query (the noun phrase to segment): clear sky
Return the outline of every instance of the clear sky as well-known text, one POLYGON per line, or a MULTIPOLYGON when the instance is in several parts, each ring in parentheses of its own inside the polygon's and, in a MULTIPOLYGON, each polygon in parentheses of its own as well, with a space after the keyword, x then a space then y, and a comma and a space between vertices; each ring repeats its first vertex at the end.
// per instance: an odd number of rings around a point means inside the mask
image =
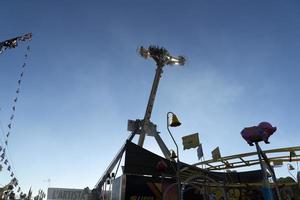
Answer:
MULTIPOLYGON (((172 55, 186 55, 189 63, 184 67, 172 67, 165 68, 159 87, 151 120, 158 125, 162 137, 170 148, 175 148, 166 130, 166 113, 171 110, 178 115, 183 125, 172 132, 180 146, 180 155, 182 160, 188 163, 197 163, 196 150, 182 151, 181 137, 190 133, 199 132, 206 159, 211 157, 210 153, 216 146, 220 147, 222 155, 230 155, 254 150, 240 137, 240 132, 244 127, 256 125, 262 121, 268 121, 279 129, 270 139, 271 144, 262 144, 262 148, 267 149, 299 145, 300 86, 299 82, 300 44, 300 1, 294 1, 199 0, 191 1, 152 0, 86 1, 64 0, 41 1, 34 0, 20 1, 0 1, 0 41, 29 32, 33 32, 33 38, 30 43, 31 53, 21 87, 21 91, 9 144, 10 159, 23 191, 28 191, 31 185, 35 190, 48 187, 47 179, 51 179, 50 186, 55 187, 82 188, 88 186, 93 187, 128 136, 126 120, 143 118, 155 71, 154 60, 145 60, 136 53, 137 46, 155 44, 167 48, 172 55)), ((0 57, 0 118, 4 128, 6 129, 27 42, 14 49, 5 51, 0 57)), ((152 138, 146 138, 145 147, 159 154, 159 149, 152 138)), ((4 169, 0 174, 0 184, 4 184, 10 176, 4 169)), ((288 173, 285 166, 282 173, 288 173)))

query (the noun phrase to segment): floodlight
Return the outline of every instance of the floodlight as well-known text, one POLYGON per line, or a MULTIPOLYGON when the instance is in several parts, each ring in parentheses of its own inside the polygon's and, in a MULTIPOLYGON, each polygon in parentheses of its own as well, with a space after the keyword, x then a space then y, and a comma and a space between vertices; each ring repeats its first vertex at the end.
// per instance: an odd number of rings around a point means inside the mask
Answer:
POLYGON ((184 65, 186 60, 185 57, 181 56, 175 57, 170 55, 168 51, 165 48, 152 45, 153 46, 149 46, 148 49, 141 46, 139 49, 139 54, 146 59, 150 57, 151 57, 156 61, 157 65, 163 66, 168 65, 184 65))

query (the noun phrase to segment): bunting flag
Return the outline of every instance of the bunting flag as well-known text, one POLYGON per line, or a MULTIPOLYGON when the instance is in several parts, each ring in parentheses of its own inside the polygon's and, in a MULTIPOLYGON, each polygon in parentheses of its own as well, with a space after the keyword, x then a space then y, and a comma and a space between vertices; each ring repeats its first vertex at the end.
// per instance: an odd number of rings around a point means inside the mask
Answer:
MULTIPOLYGON (((26 63, 25 61, 22 65, 20 75, 18 81, 17 79, 17 83, 16 96, 14 98, 12 108, 12 112, 9 119, 9 124, 7 126, 9 130, 6 135, 5 145, 7 146, 8 144, 8 140, 12 129, 13 123, 14 117, 15 119, 16 105, 18 101, 21 87, 22 80, 24 75, 25 65, 26 67, 26 63)), ((29 52, 30 49, 29 44, 26 49, 26 52, 24 56, 25 60, 28 56, 29 52)), ((25 38, 20 38, 23 39, 25 38)), ((28 36, 29 38, 29 35, 28 36)), ((31 38, 31 35, 30 36, 31 38)))
POLYGON ((13 184, 14 185, 17 181, 17 179, 15 177, 11 180, 11 184, 13 184))
MULTIPOLYGON (((4 50, 8 49, 15 48, 18 46, 18 42, 21 41, 30 40, 32 37, 32 33, 27 33, 27 34, 20 36, 0 42, 0 54, 4 52, 4 50)), ((27 50, 31 49, 27 47, 27 50)))
POLYGON ((199 160, 203 157, 203 153, 202 144, 200 143, 197 149, 197 153, 198 159, 199 160))
POLYGON ((18 181, 16 180, 13 185, 16 187, 18 185, 18 181))
POLYGON ((1 157, 1 161, 3 161, 5 157, 5 152, 3 152, 0 157, 1 157))
MULTIPOLYGON (((8 145, 9 138, 12 132, 13 123, 15 118, 16 108, 17 103, 19 99, 19 95, 21 91, 21 85, 23 81, 26 64, 26 60, 25 60, 20 69, 20 75, 18 79, 17 80, 17 87, 15 91, 15 96, 13 99, 11 114, 10 116, 8 126, 7 124, 8 130, 6 136, 4 139, 5 141, 5 145, 4 147, 0 146, 0 152, 2 152, 0 161, 4 163, 3 164, 7 166, 6 170, 10 172, 10 176, 12 179, 10 183, 16 187, 18 186, 18 181, 16 177, 12 167, 14 167, 9 164, 9 161, 6 154, 6 148, 8 145)), ((18 46, 18 42, 21 41, 30 40, 33 34, 29 33, 28 34, 8 40, 4 41, 5 42, 0 42, 0 54, 5 50, 10 48, 14 48, 18 46)), ((26 49, 26 51, 24 55, 24 59, 27 59, 29 54, 30 48, 29 44, 26 49)), ((0 163, 0 172, 3 168, 3 167, 0 163)), ((23 191, 21 191, 21 187, 18 187, 18 192, 23 191)))

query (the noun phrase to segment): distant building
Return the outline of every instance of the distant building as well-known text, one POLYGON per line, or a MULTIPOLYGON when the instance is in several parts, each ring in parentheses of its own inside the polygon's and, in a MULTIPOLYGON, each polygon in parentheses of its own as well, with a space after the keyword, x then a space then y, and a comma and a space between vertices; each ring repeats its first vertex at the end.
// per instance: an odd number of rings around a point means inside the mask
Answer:
POLYGON ((47 200, 88 200, 89 195, 89 191, 87 191, 83 189, 77 189, 59 188, 48 188, 47 195, 47 200))

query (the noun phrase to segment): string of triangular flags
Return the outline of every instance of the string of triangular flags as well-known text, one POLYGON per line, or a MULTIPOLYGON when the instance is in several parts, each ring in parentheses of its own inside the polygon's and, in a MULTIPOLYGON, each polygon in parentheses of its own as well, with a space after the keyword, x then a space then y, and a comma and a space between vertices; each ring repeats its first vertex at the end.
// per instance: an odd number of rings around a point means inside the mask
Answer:
POLYGON ((18 42, 21 41, 30 40, 32 37, 32 33, 27 33, 27 34, 20 36, 7 40, 6 40, 2 42, 0 42, 0 54, 4 52, 4 50, 8 49, 15 48, 18 46, 18 42))
MULTIPOLYGON (((15 117, 16 107, 18 100, 20 92, 22 80, 23 80, 24 73, 25 71, 26 63, 30 50, 30 46, 28 45, 26 49, 26 52, 24 56, 25 61, 24 62, 21 67, 20 74, 19 78, 17 82, 17 88, 15 93, 15 97, 13 101, 10 118, 9 117, 9 122, 7 126, 8 130, 5 136, 5 140, 3 148, 0 144, 0 172, 3 168, 3 164, 2 166, 1 161, 6 167, 7 165, 7 171, 10 172, 11 182, 11 184, 15 187, 19 186, 18 185, 18 180, 15 176, 15 175, 14 171, 13 171, 8 159, 6 150, 8 146, 8 140, 10 135, 12 131, 13 123, 13 121, 15 117)), ((21 190, 20 185, 17 190, 17 192, 20 192, 21 190)), ((21 38, 22 41, 29 38, 21 38)), ((0 45, 0 52, 1 54, 1 49, 2 47, 0 45)), ((30 33, 30 37, 31 39, 31 35, 30 33)))
POLYGON ((7 125, 8 129, 8 130, 5 136, 6 136, 5 141, 5 146, 9 145, 8 144, 8 139, 10 135, 12 130, 13 122, 15 115, 17 102, 19 97, 21 86, 21 85, 23 78, 25 70, 26 64, 26 59, 28 58, 28 54, 30 50, 30 46, 28 44, 27 49, 27 51, 24 56, 25 62, 22 64, 21 69, 20 75, 18 80, 17 83, 17 88, 15 93, 15 97, 13 101, 13 105, 11 110, 11 114, 9 120, 9 124, 7 125))

